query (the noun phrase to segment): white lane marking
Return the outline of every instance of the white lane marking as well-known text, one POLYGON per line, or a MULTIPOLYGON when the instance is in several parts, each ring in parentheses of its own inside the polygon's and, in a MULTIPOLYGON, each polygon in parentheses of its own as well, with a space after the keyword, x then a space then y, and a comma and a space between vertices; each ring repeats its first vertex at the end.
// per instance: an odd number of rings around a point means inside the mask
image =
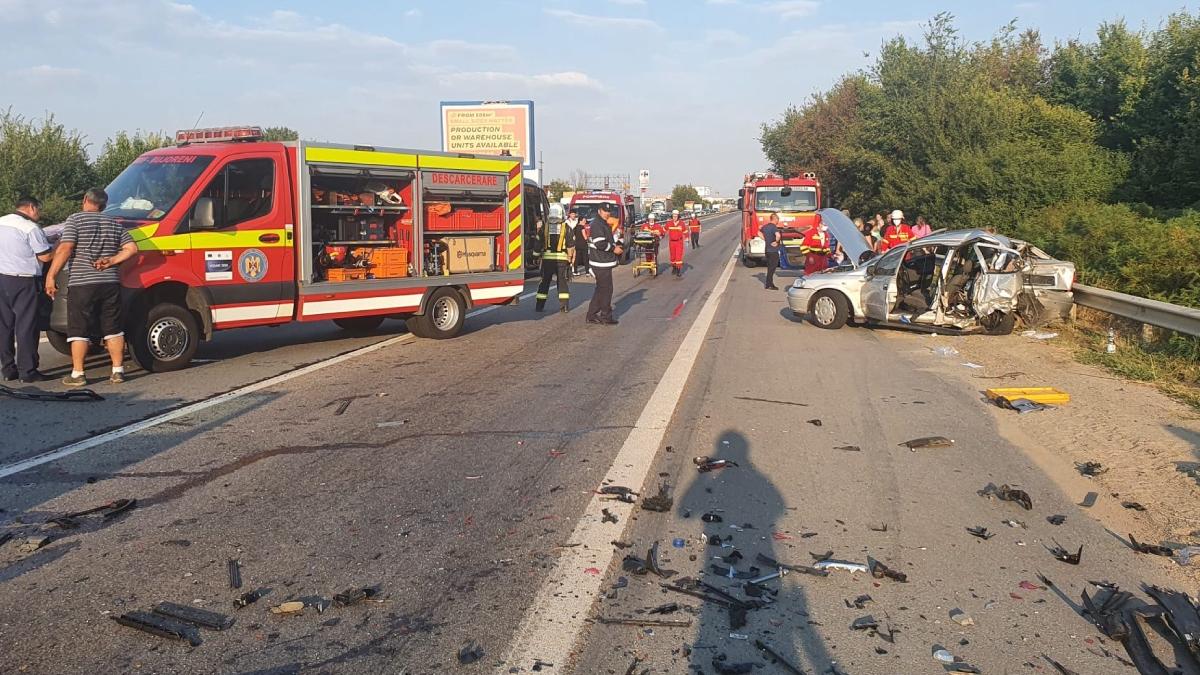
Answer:
MULTIPOLYGON (((562 667, 569 659, 608 568, 618 553, 609 542, 615 538, 611 526, 602 522, 602 508, 616 513, 624 524, 618 538, 628 529, 634 506, 594 495, 568 541, 567 547, 524 616, 514 643, 506 655, 503 668, 531 665, 536 658, 562 667)), ((737 260, 735 255, 729 262, 667 368, 637 421, 602 482, 628 486, 642 486, 701 349, 737 260)))
MULTIPOLYGON (((0 468, 0 479, 104 444, 197 412, 202 411, 352 359, 367 354, 414 339, 410 333, 387 339, 268 379, 131 424, 0 468)), ((473 317, 495 310, 498 305, 489 305, 471 312, 466 316, 473 317)), ((520 296, 522 300, 532 297, 535 293, 531 292, 520 296)))

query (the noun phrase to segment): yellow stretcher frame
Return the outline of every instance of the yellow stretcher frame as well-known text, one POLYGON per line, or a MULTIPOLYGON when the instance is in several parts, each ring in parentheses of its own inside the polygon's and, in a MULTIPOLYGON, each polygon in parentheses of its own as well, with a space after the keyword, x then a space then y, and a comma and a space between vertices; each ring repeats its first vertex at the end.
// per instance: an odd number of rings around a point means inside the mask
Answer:
POLYGON ((654 263, 647 261, 643 257, 631 265, 632 270, 635 278, 639 276, 642 270, 649 271, 654 278, 658 273, 658 258, 661 245, 655 250, 654 263))
POLYGON ((1013 388, 999 388, 987 389, 985 393, 989 400, 995 401, 1001 398, 1011 401, 1019 399, 1026 399, 1038 403, 1049 405, 1060 405, 1068 403, 1070 399, 1069 394, 1052 387, 1015 387, 1013 388))

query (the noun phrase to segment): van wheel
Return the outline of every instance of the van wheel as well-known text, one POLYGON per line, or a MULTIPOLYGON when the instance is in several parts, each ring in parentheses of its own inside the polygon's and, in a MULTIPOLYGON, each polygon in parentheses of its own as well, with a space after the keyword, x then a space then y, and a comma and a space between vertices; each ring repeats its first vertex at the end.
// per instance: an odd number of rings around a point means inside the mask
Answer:
POLYGON ((150 308, 143 319, 135 322, 128 341, 133 358, 141 368, 150 372, 169 372, 182 369, 190 363, 200 343, 200 331, 196 319, 188 309, 173 303, 161 303, 150 308))
POLYGON ((1016 312, 994 312, 984 317, 980 317, 980 324, 984 329, 988 335, 1009 335, 1014 331, 1016 322, 1016 312))
POLYGON ((45 333, 48 341, 54 350, 63 355, 70 356, 71 352, 68 340, 66 334, 52 330, 46 330, 45 333))
POLYGON ((407 321, 408 330, 417 337, 437 339, 446 339, 455 337, 460 333, 465 321, 465 304, 462 298, 455 290, 448 288, 440 288, 431 295, 424 314, 411 317, 407 321))
POLYGON ((351 333, 359 334, 368 333, 378 328, 384 320, 384 316, 368 316, 364 317, 352 317, 333 319, 335 325, 351 333))
POLYGON ((811 301, 809 307, 809 320, 815 326, 826 329, 838 329, 845 325, 849 315, 849 310, 847 300, 844 295, 836 291, 825 290, 817 293, 811 301))

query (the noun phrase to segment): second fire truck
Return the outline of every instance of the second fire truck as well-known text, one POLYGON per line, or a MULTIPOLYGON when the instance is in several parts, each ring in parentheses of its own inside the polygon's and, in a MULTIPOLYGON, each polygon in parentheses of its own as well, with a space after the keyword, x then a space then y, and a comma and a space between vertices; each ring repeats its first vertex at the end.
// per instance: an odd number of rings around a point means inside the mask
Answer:
POLYGON ((765 259, 765 242, 759 234, 759 228, 766 224, 771 214, 778 214, 780 222, 779 227, 783 246, 788 249, 797 248, 801 245, 805 232, 819 222, 820 218, 817 212, 822 206, 821 186, 814 172, 805 172, 789 177, 769 172, 758 172, 745 176, 743 188, 739 190, 739 208, 742 212, 741 261, 748 267, 753 267, 765 259))

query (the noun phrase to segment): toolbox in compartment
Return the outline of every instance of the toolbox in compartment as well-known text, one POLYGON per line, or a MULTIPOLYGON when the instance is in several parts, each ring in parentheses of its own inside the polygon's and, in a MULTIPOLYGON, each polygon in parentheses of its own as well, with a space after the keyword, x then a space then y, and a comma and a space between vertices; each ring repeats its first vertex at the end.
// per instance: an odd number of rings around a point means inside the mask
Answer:
POLYGON ((431 231, 503 232, 503 205, 449 205, 444 202, 427 205, 425 216, 425 229, 431 231))
POLYGON ((372 251, 370 257, 371 271, 376 278, 399 278, 408 276, 409 260, 408 250, 404 248, 377 248, 372 251))
POLYGON ((326 279, 331 282, 336 282, 365 279, 367 278, 367 269, 359 267, 344 268, 344 266, 326 269, 326 279))

